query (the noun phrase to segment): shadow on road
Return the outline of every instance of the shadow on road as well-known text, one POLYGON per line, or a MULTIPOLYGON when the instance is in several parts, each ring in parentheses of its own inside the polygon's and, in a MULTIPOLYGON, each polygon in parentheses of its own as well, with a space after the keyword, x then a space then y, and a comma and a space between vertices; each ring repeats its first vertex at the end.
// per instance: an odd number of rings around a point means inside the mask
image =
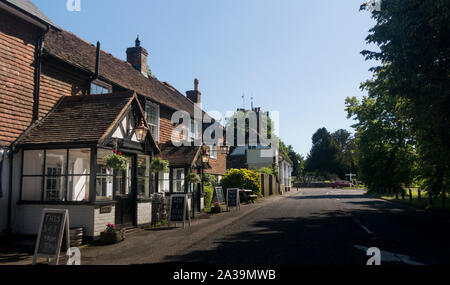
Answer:
POLYGON ((287 199, 333 199, 339 197, 352 200, 342 202, 353 208, 342 211, 323 211, 302 217, 290 218, 277 218, 265 219, 254 222, 242 231, 236 230, 214 243, 214 250, 196 250, 184 255, 167 257, 165 261, 187 263, 194 262, 210 264, 240 265, 244 264, 275 265, 365 265, 369 257, 355 246, 377 247, 384 251, 416 257, 424 264, 450 264, 450 249, 447 245, 447 238, 450 233, 449 223, 443 225, 446 221, 436 220, 432 217, 398 209, 390 204, 372 200, 364 200, 364 196, 359 195, 354 197, 345 195, 337 196, 290 197, 287 199), (361 227, 361 223, 368 227, 374 234, 369 233, 361 227), (359 197, 362 201, 351 201, 359 197))

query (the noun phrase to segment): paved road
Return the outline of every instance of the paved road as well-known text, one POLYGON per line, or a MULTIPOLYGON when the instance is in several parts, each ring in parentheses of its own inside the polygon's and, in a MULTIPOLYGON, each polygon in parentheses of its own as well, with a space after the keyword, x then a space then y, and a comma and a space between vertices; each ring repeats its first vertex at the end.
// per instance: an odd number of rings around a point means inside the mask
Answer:
POLYGON ((103 248, 94 248, 83 251, 83 264, 137 264, 171 262, 195 262, 217 264, 287 264, 291 265, 340 264, 365 265, 369 257, 365 256, 368 248, 377 247, 382 251, 382 264, 450 264, 450 248, 447 243, 450 232, 450 217, 434 215, 407 207, 367 197, 362 190, 304 189, 284 196, 268 199, 260 203, 243 207, 242 211, 218 215, 208 220, 196 221, 191 230, 173 230, 146 232, 136 235, 121 244, 103 248))

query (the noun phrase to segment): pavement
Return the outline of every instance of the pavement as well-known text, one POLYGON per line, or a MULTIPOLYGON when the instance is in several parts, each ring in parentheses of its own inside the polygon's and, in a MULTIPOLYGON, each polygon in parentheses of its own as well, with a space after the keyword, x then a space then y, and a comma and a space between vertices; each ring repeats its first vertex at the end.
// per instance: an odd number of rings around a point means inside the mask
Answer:
POLYGON ((284 195, 263 199, 255 204, 243 205, 240 211, 235 210, 193 221, 190 228, 165 228, 136 232, 121 243, 108 246, 90 246, 81 250, 83 265, 115 265, 169 263, 196 263, 230 265, 365 265, 371 256, 366 255, 369 248, 378 248, 381 253, 381 264, 392 265, 419 265, 450 264, 450 248, 447 243, 450 232, 450 215, 437 215, 429 212, 367 196, 365 190, 306 189, 294 190, 284 195))

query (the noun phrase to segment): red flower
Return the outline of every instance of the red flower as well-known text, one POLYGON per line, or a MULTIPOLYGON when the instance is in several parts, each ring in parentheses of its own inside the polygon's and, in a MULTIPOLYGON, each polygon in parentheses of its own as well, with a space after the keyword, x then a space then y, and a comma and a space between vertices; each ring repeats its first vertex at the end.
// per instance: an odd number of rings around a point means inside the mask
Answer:
POLYGON ((122 155, 122 153, 120 152, 118 152, 118 155, 122 155))
POLYGON ((117 150, 115 149, 112 151, 115 153, 117 153, 117 150))

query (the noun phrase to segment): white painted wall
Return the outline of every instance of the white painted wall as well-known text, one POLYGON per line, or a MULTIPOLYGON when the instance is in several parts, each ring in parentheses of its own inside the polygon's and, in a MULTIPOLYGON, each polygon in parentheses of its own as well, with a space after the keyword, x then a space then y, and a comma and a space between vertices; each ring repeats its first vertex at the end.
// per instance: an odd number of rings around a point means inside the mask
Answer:
POLYGON ((38 232, 43 210, 46 209, 65 209, 69 210, 69 227, 71 228, 82 227, 86 229, 86 236, 93 238, 98 238, 105 229, 107 224, 114 224, 115 220, 115 208, 113 205, 111 213, 100 214, 100 209, 90 205, 82 206, 76 205, 72 206, 60 205, 18 205, 18 214, 15 218, 15 223, 12 231, 15 233, 27 235, 36 235, 38 232))

